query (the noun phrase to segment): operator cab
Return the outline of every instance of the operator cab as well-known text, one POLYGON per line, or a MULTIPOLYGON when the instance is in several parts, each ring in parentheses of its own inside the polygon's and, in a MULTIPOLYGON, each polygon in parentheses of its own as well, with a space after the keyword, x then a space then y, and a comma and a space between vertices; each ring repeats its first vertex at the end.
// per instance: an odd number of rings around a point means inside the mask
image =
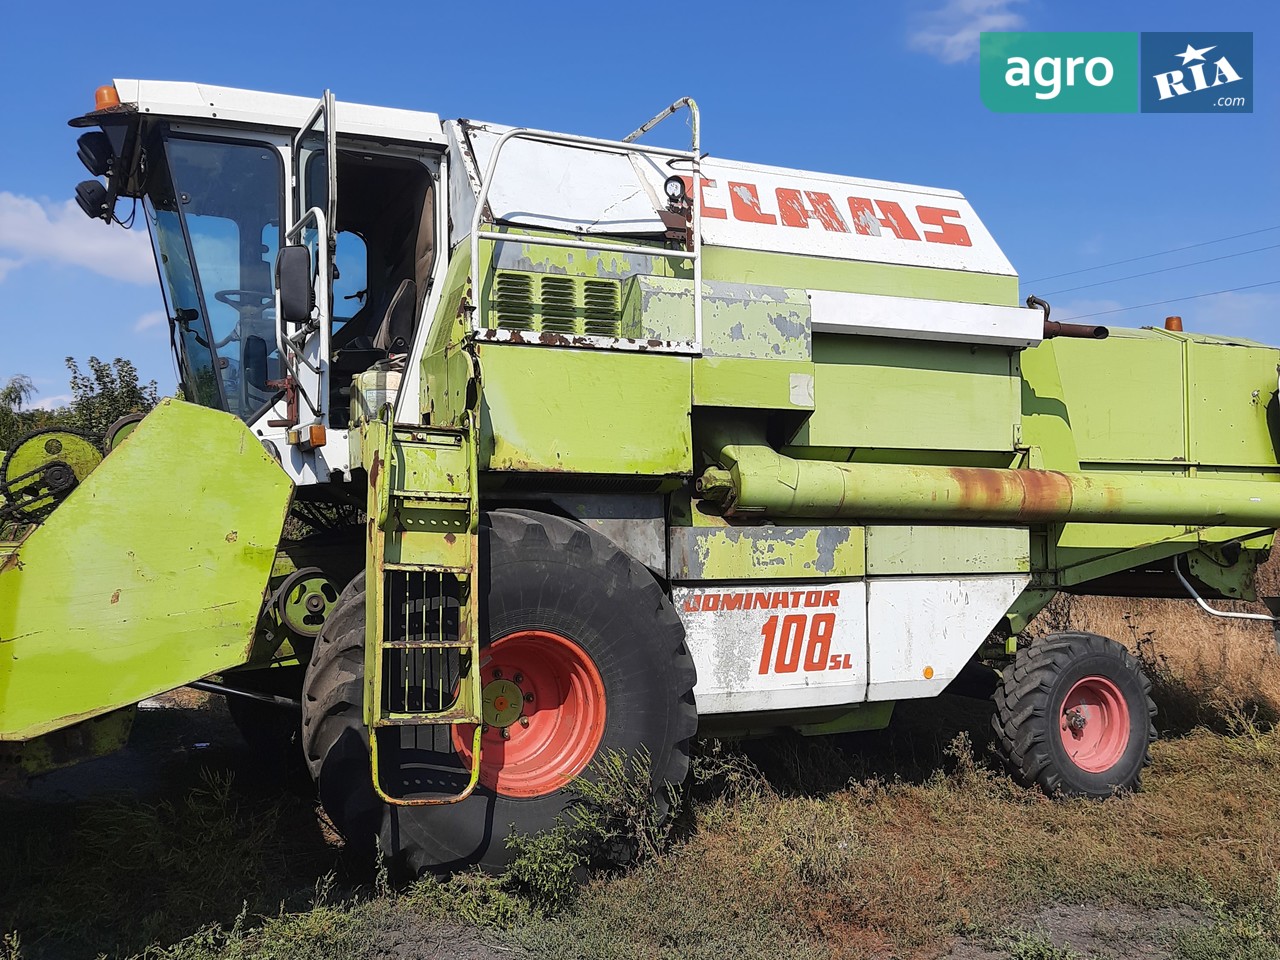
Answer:
POLYGON ((149 230, 166 304, 185 399, 229 412, 244 420, 282 456, 282 464, 299 482, 326 480, 331 472, 349 473, 344 429, 348 426, 352 377, 367 370, 402 367, 432 284, 442 212, 436 200, 445 138, 434 114, 342 104, 341 111, 328 92, 320 102, 183 83, 120 81, 99 91, 98 109, 70 123, 97 129, 80 136, 78 152, 95 179, 77 186, 77 200, 88 215, 117 223, 117 198, 135 199, 126 226, 141 212, 149 230), (299 324, 282 323, 277 313, 275 265, 284 245, 303 246, 309 251, 314 310, 299 324))

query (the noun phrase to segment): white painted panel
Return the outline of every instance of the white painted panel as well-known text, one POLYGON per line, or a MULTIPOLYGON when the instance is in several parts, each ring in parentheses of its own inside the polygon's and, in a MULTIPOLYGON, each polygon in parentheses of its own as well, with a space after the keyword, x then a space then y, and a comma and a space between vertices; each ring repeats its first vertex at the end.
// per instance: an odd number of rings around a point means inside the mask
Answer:
POLYGON ((705 244, 842 259, 910 265, 1014 276, 1013 267, 967 201, 955 192, 708 158, 702 168, 707 181, 702 192, 703 239, 705 244))
MULTIPOLYGON (((1013 276, 1013 267, 963 196, 951 191, 708 158, 703 161, 702 222, 703 244, 849 260, 889 263, 1013 276)), ((513 222, 583 232, 660 233, 664 229, 654 207, 663 203, 663 182, 674 171, 687 174, 686 164, 669 165, 666 158, 634 157, 540 142, 513 140, 504 149, 489 200, 496 216, 513 222)), ((469 129, 479 168, 486 169, 496 140, 510 127, 477 124, 469 129)))
POLYGON ((809 290, 814 333, 857 334, 890 337, 1001 345, 1023 348, 1036 345, 1042 340, 1044 322, 1042 311, 1026 308, 818 290, 809 290))
MULTIPOLYGON (((308 98, 187 82, 117 79, 113 83, 122 102, 136 104, 140 112, 169 116, 200 118, 290 128, 298 128, 314 108, 319 89, 308 98)), ((445 140, 438 115, 433 113, 339 102, 337 108, 337 130, 344 135, 386 138, 417 143, 443 144, 445 140)))
POLYGON ((699 673, 695 694, 699 711, 702 715, 852 704, 866 699, 866 585, 861 581, 843 581, 809 585, 765 583, 709 587, 676 586, 672 594, 686 630, 687 642, 699 673))
POLYGON ((955 677, 1030 581, 1029 574, 934 578, 914 577, 876 579, 869 582, 868 621, 870 674, 868 697, 872 702, 935 696, 955 677))

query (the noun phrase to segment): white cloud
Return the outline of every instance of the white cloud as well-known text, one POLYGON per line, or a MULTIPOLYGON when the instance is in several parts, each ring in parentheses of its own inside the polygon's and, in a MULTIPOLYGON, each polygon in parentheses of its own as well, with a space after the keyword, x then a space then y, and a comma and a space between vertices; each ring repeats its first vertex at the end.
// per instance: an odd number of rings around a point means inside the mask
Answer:
POLYGON ((30 197, 0 190, 0 252, 7 255, 0 258, 0 282, 9 273, 27 263, 44 262, 77 266, 111 278, 139 284, 155 283, 155 271, 146 230, 140 226, 127 231, 117 226, 107 227, 102 221, 89 220, 71 199, 61 204, 45 205, 30 197))
POLYGON ((972 59, 978 53, 981 32, 1017 30, 1025 25, 1025 17, 1009 9, 1024 0, 948 0, 942 7, 918 15, 908 37, 909 47, 931 55, 947 65, 972 59))
POLYGON ((56 395, 48 397, 42 399, 32 405, 32 409, 38 409, 51 410, 68 405, 72 400, 72 395, 56 395))
POLYGON ((147 312, 137 319, 133 327, 134 333, 140 333, 157 326, 164 324, 167 320, 167 315, 165 311, 158 310, 147 312))

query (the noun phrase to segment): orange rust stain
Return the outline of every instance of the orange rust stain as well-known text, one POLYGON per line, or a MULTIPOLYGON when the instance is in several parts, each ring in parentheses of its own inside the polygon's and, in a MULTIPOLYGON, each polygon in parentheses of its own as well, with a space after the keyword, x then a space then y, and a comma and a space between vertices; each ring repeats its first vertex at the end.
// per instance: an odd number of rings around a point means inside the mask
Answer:
POLYGON ((238 538, 238 532, 233 530, 227 534, 225 538, 226 542, 230 543, 234 543, 238 538))
POLYGON ((113 592, 110 599, 110 603, 113 605, 119 603, 120 595, 121 591, 118 589, 113 592))
POLYGON ((444 537, 445 543, 451 546, 456 542, 456 535, 452 533, 446 533, 444 537))
POLYGON ((1062 517, 1069 512, 1072 502, 1072 490, 1069 480, 1064 474, 1054 471, 998 470, 956 467, 947 470, 955 484, 959 511, 975 515, 1026 520, 1041 520, 1062 517))

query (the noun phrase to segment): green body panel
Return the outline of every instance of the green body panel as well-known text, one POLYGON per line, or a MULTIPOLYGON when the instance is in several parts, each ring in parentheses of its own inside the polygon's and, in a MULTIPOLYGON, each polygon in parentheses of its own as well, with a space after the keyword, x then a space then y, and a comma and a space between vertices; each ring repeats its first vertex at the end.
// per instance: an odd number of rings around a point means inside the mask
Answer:
POLYGON ((20 779, 35 776, 114 752, 127 743, 137 711, 131 706, 96 716, 51 731, 28 740, 0 742, 0 785, 9 778, 20 779))
POLYGON ((483 343, 478 350, 484 388, 481 410, 480 457, 483 470, 531 472, 578 472, 591 474, 657 476, 689 474, 693 468, 690 418, 690 358, 666 354, 548 348, 483 343))
MULTIPOLYGON (((811 310, 806 290, 722 280, 703 281, 702 317, 702 356, 807 361, 811 359, 811 310)), ((684 279, 659 276, 630 278, 624 286, 622 335, 639 338, 654 337, 667 340, 692 340, 694 311, 692 282, 684 279)))
POLYGON ((234 416, 167 399, 19 546, 0 571, 0 739, 24 739, 106 712, 243 663, 248 656, 292 491, 292 483, 247 428, 234 416))
POLYGON ((925 341, 907 341, 882 338, 820 335, 814 341, 815 379, 815 412, 791 442, 796 446, 928 449, 976 451, 1012 451, 1018 438, 1021 399, 1016 361, 1008 348, 925 341))
POLYGON ((858 526, 829 525, 810 527, 677 527, 672 529, 670 540, 670 574, 676 580, 776 580, 861 577, 866 573, 864 529, 858 526))
POLYGON ((885 729, 890 723, 895 705, 894 701, 882 701, 862 704, 834 719, 822 722, 795 724, 794 729, 803 736, 820 736, 863 731, 872 731, 885 729))
POLYGON ((711 246, 704 248, 704 279, 723 279, 739 283, 888 295, 915 298, 1015 306, 1019 301, 1018 281, 1016 277, 870 262, 839 260, 711 246))
POLYGON ((936 575, 951 574, 1024 573, 1030 570, 1030 543, 1027 527, 979 527, 900 525, 868 525, 867 530, 867 574, 874 576, 936 575))
POLYGON ((753 360, 729 357, 707 357, 693 359, 692 404, 697 407, 791 411, 809 411, 814 409, 815 365, 808 361, 753 360))

